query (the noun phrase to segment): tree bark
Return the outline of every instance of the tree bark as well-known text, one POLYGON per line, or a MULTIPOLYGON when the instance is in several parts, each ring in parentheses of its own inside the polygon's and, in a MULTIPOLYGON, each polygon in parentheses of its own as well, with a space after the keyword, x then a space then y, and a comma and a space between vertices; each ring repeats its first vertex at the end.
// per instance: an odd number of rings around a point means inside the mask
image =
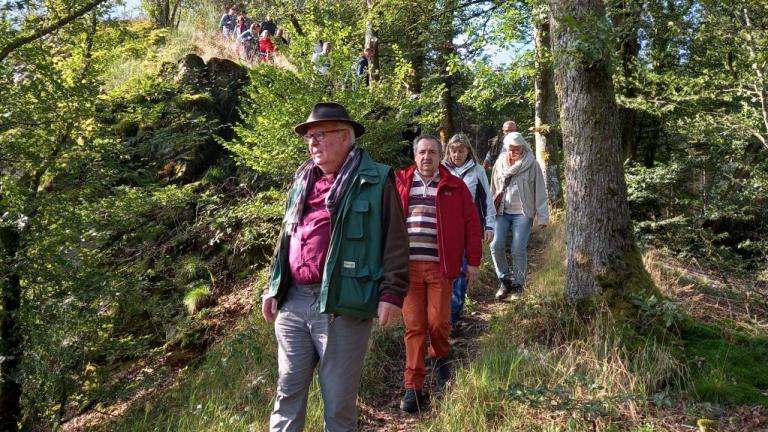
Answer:
POLYGON ((594 31, 590 21, 605 19, 605 7, 601 0, 551 0, 554 56, 558 66, 555 70, 556 87, 560 103, 560 117, 565 151, 567 268, 566 273, 566 293, 571 300, 580 300, 602 293, 625 296, 628 288, 625 281, 638 271, 637 265, 640 257, 631 239, 630 223, 621 153, 621 145, 617 111, 607 50, 601 50, 602 56, 579 51, 585 31, 594 31))
POLYGON ((0 49, 0 63, 11 53, 17 49, 25 45, 41 38, 65 26, 71 22, 81 17, 101 4, 108 0, 94 0, 76 10, 72 13, 53 23, 48 26, 41 28, 30 35, 17 37, 13 39, 0 49))
MULTIPOLYGON (((618 91, 628 98, 636 98, 637 90, 633 80, 633 73, 640 48, 636 23, 639 19, 640 10, 633 0, 617 1, 619 10, 612 16, 613 25, 619 30, 620 36, 618 46, 620 56, 622 63, 623 85, 618 91)), ((621 138, 624 160, 635 160, 637 156, 637 141, 638 131, 637 112, 634 108, 626 107, 620 107, 619 112, 621 123, 621 138)))
MULTIPOLYGON (((21 417, 22 376, 19 366, 23 357, 23 340, 18 319, 22 297, 21 279, 19 270, 20 252, 23 248, 22 241, 23 228, 11 227, 1 227, 0 232, 0 258, 3 269, 7 269, 0 273, 0 344, 0 432, 16 431, 21 417)), ((29 184, 25 185, 31 194, 29 200, 24 208, 27 218, 26 227, 30 224, 38 212, 42 178, 59 158, 64 148, 71 139, 71 133, 75 125, 71 120, 65 127, 61 135, 56 139, 56 143, 50 154, 34 173, 29 184)), ((80 81, 85 79, 92 65, 93 41, 97 30, 98 16, 94 9, 91 18, 91 27, 86 37, 83 64, 78 75, 80 81)))
POLYGON ((550 21, 547 10, 536 19, 534 31, 536 73, 534 83, 535 95, 535 121, 534 126, 536 150, 536 156, 544 175, 548 199, 550 207, 559 207, 561 203, 560 165, 561 161, 560 146, 560 138, 557 115, 557 102, 554 84, 554 75, 551 59, 551 48, 550 21))
POLYGON ((752 62, 752 67, 755 72, 756 78, 754 85, 754 93, 758 97, 760 104, 761 117, 763 122, 763 130, 754 135, 762 142, 764 148, 768 149, 768 84, 766 81, 765 72, 766 62, 760 62, 756 47, 758 45, 754 39, 753 32, 755 31, 749 11, 745 6, 742 10, 744 22, 746 30, 746 38, 748 42, 746 45, 752 62))
POLYGON ((291 23, 297 35, 304 37, 306 36, 306 35, 298 19, 294 14, 290 15, 289 20, 291 23))

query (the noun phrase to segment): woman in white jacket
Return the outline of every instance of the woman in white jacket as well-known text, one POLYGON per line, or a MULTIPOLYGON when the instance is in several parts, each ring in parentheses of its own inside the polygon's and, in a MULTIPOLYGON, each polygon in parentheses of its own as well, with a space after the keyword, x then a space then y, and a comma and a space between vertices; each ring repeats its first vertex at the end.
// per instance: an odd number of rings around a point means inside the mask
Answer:
POLYGON ((491 193, 498 205, 494 239, 491 245, 492 256, 500 286, 496 294, 496 300, 503 300, 510 294, 518 294, 522 291, 527 275, 527 245, 535 216, 538 220, 539 227, 547 227, 549 217, 546 190, 541 168, 536 160, 531 148, 520 133, 513 132, 506 135, 503 140, 506 153, 501 153, 494 166, 491 177, 491 193), (505 247, 507 236, 511 231, 512 237, 511 251, 512 263, 511 268, 506 256, 505 247))
MULTIPOLYGON (((484 240, 489 244, 493 238, 493 232, 496 221, 496 210, 490 192, 489 182, 484 168, 479 164, 473 147, 468 136, 462 133, 458 133, 451 138, 446 147, 442 164, 454 175, 462 179, 467 186, 477 207, 481 222, 484 226, 484 240)), ((458 278, 454 281, 451 306, 451 323, 454 329, 461 316, 465 300, 468 284, 466 273, 467 262, 465 257, 462 264, 461 272, 458 278)))

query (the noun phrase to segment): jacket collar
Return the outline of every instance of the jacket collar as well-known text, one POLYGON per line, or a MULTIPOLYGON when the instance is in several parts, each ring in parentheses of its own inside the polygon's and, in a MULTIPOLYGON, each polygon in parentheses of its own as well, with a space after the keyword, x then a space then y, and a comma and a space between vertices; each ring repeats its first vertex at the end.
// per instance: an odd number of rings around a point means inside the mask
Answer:
MULTIPOLYGON (((438 188, 448 187, 452 188, 459 187, 463 182, 462 180, 454 175, 441 163, 438 165, 439 175, 439 179, 438 188)), ((416 165, 414 164, 402 171, 403 177, 400 179, 409 182, 405 184, 410 184, 410 181, 413 177, 416 170, 416 165)))
POLYGON ((358 177, 359 177, 366 182, 375 184, 381 181, 381 179, 373 161, 367 151, 362 150, 362 159, 359 167, 358 168, 358 177))

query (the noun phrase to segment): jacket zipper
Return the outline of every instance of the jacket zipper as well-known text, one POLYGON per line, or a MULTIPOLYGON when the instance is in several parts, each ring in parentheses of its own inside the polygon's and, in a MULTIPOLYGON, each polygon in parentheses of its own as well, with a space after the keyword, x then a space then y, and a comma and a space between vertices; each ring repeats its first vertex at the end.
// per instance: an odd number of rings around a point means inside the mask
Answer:
MULTIPOLYGON (((440 222, 442 219, 441 214, 441 210, 439 204, 439 200, 441 188, 439 188, 440 184, 438 182, 438 189, 436 193, 435 205, 438 216, 438 224, 437 222, 438 230, 438 237, 440 241, 438 252, 438 257, 440 257, 440 252, 441 248, 444 248, 444 240, 443 235, 441 235, 442 228, 442 224, 440 222)), ((443 271, 444 275, 448 275, 445 259, 441 259, 440 261, 443 271)), ((445 187, 445 185, 442 186, 445 187)))

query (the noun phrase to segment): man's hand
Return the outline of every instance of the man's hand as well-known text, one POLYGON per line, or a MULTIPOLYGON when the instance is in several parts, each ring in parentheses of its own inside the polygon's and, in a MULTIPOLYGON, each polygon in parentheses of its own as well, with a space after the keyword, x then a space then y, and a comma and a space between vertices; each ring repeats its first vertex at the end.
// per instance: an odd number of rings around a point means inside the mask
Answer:
POLYGON ((276 297, 264 297, 262 305, 262 313, 266 321, 271 322, 275 321, 277 311, 277 307, 278 303, 276 297))
POLYGON ((479 267, 477 266, 472 266, 468 265, 467 268, 467 276, 470 283, 474 283, 477 279, 479 271, 479 267))
POLYGON ((494 231, 490 230, 486 230, 484 236, 485 241, 488 245, 489 244, 492 242, 494 234, 494 231))
POLYGON ((378 305, 378 316, 379 324, 383 327, 392 326, 396 324, 399 320, 401 313, 401 308, 393 304, 384 301, 380 301, 378 305))
POLYGON ((482 166, 483 164, 483 168, 487 170, 488 169, 492 166, 491 165, 490 161, 486 160, 484 160, 482 166))

